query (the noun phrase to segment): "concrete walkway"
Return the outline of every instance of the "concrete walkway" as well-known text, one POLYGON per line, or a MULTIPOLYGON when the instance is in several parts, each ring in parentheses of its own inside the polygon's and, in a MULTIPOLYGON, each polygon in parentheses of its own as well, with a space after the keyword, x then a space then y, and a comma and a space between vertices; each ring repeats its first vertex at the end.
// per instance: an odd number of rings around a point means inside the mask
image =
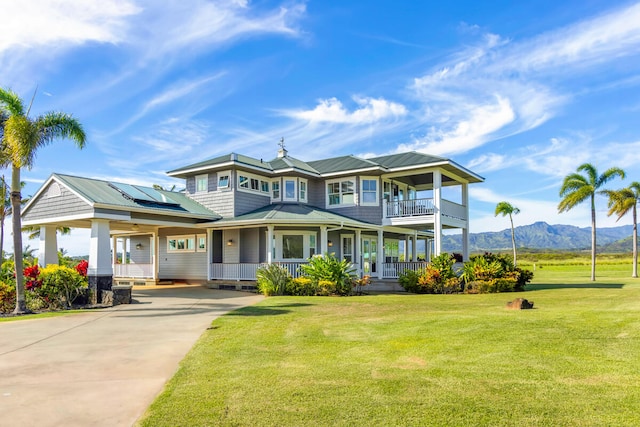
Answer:
POLYGON ((263 298, 258 295, 240 292, 212 290, 197 286, 178 287, 135 290, 132 297, 140 303, 58 317, 0 323, 0 426, 131 426, 144 412, 175 372, 179 363, 213 319, 229 311, 256 303, 263 298))

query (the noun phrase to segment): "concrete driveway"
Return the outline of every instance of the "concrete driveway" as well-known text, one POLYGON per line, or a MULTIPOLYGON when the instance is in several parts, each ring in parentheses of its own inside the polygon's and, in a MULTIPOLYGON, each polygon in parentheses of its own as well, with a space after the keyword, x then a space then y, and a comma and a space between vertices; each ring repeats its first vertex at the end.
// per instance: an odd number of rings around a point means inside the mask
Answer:
POLYGON ((0 425, 23 426, 131 426, 143 413, 175 372, 179 363, 213 319, 232 310, 253 304, 261 300, 262 296, 241 292, 212 290, 197 286, 134 290, 133 298, 140 303, 58 317, 0 323, 0 425))

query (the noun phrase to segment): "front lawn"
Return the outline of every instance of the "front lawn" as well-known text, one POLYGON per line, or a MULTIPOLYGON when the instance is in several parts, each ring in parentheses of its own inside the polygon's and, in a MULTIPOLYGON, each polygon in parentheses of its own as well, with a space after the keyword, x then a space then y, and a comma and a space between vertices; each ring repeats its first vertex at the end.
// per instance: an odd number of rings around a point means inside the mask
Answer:
POLYGON ((594 285, 581 277, 582 271, 542 268, 528 293, 476 295, 382 295, 355 297, 270 297, 260 304, 234 312, 215 320, 181 365, 177 373, 140 422, 143 426, 326 426, 512 425, 517 426, 635 426, 640 424, 640 282, 615 271, 607 273, 594 285), (504 308, 506 302, 519 296, 535 301, 535 310, 509 311, 504 308))

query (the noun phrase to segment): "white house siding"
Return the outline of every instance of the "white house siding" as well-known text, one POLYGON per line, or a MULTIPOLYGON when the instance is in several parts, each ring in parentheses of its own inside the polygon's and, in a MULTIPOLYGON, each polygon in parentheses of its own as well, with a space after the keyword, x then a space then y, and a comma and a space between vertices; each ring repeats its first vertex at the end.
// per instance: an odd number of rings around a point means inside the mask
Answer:
POLYGON ((207 280, 207 269, 208 265, 206 252, 188 252, 168 253, 167 248, 167 236, 184 235, 192 235, 203 234, 204 230, 181 228, 167 228, 160 230, 159 243, 159 277, 161 280, 172 279, 203 280, 207 280))
POLYGON ((196 201, 205 207, 211 210, 224 218, 229 218, 234 217, 234 192, 230 191, 223 191, 219 192, 214 192, 189 194, 190 198, 196 201))
POLYGON ((238 229, 231 229, 227 230, 223 230, 223 263, 240 263, 240 252, 239 248, 240 230, 238 229))
POLYGON ((260 246, 259 229, 257 228, 240 229, 240 263, 255 263, 260 262, 260 246))
POLYGON ((326 185, 324 180, 308 179, 308 204, 312 206, 318 207, 324 209, 325 207, 325 195, 326 191, 325 186, 326 185))
POLYGON ((382 214, 382 206, 351 206, 349 207, 335 208, 327 209, 332 212, 362 221, 374 224, 381 224, 382 214))
POLYGON ((130 258, 132 263, 141 264, 148 264, 152 263, 151 248, 151 236, 147 235, 142 236, 130 236, 130 245, 129 249, 130 253, 130 258), (137 249, 136 247, 139 243, 141 245, 141 249, 137 249))
POLYGON ((49 219, 62 216, 76 215, 86 213, 90 213, 94 210, 92 207, 62 185, 52 182, 40 195, 36 201, 32 203, 28 210, 22 214, 23 221, 32 221, 42 219, 49 219), (60 191, 60 196, 48 197, 50 187, 53 184, 59 185, 60 191))

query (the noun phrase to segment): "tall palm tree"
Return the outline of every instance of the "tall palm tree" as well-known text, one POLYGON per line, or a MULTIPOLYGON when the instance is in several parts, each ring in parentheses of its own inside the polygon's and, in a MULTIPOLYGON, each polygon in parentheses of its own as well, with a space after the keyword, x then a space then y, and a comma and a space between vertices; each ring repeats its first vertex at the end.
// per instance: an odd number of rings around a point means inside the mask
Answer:
POLYGON ((638 262, 637 239, 637 204, 640 199, 640 183, 635 181, 627 187, 616 191, 610 190, 604 190, 604 192, 609 198, 608 206, 609 210, 608 215, 616 214, 619 220, 628 213, 632 211, 633 225, 633 233, 632 237, 633 243, 633 260, 632 277, 637 279, 638 275, 637 266, 638 262))
POLYGON ((497 204, 495 211, 495 216, 500 215, 505 216, 509 216, 511 227, 511 233, 513 253, 513 258, 514 266, 518 265, 517 264, 516 255, 516 249, 515 234, 513 220, 513 215, 520 214, 520 209, 512 205, 509 202, 503 201, 497 204))
POLYGON ((59 112, 50 112, 34 118, 29 117, 30 110, 33 99, 27 109, 22 99, 14 92, 8 89, 0 88, 0 111, 3 111, 3 130, 0 151, 0 166, 11 166, 12 173, 11 184, 12 225, 13 233, 15 269, 16 273, 16 304, 15 313, 19 314, 27 312, 24 289, 22 250, 21 217, 21 192, 20 181, 21 169, 25 167, 30 168, 33 164, 38 149, 60 138, 73 140, 79 148, 84 148, 86 136, 82 127, 78 120, 65 113, 59 112))
POLYGON ((613 167, 605 171, 602 175, 598 175, 596 167, 589 163, 581 164, 577 169, 577 172, 569 174, 565 177, 558 195, 563 198, 558 205, 558 211, 561 213, 567 211, 589 198, 591 207, 591 241, 592 245, 591 252, 591 281, 595 281, 596 249, 596 221, 595 194, 601 194, 605 191, 600 189, 602 186, 617 176, 624 179, 625 173, 621 168, 613 167), (579 174, 584 171, 585 175, 579 174))
MULTIPOLYGON (((11 210, 10 189, 3 175, 0 179, 0 241, 0 251, 4 250, 3 249, 4 239, 4 224, 6 217, 10 215, 11 210)), ((2 251, 2 257, 4 261, 4 254, 2 251)))

